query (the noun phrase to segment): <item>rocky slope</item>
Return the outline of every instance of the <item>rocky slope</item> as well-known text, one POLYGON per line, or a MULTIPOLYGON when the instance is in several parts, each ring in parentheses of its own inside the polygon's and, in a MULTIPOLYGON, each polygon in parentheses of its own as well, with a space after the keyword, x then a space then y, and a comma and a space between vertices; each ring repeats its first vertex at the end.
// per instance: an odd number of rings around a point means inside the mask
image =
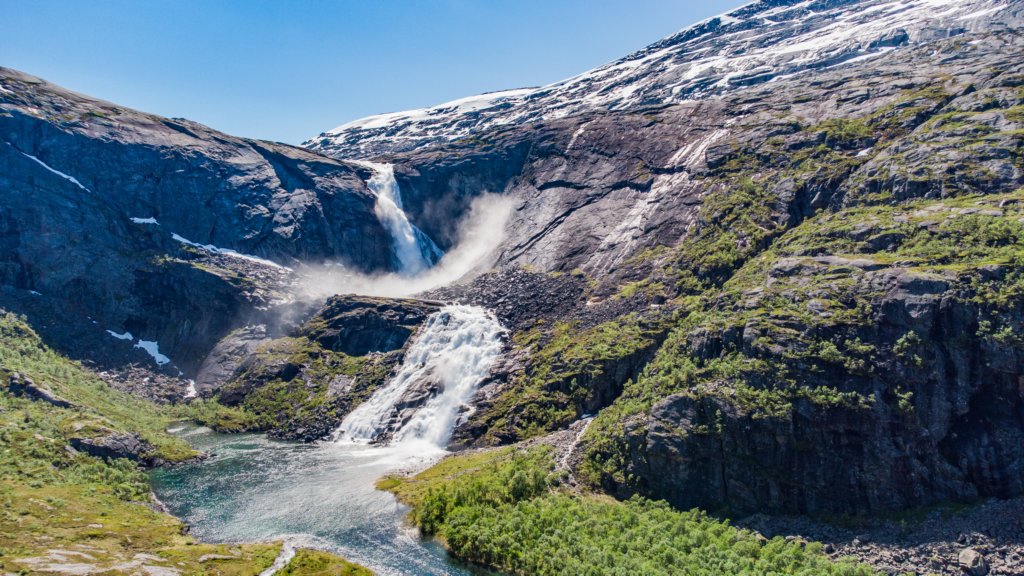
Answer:
POLYGON ((132 362, 175 376, 181 371, 191 375, 215 341, 241 321, 291 299, 292 267, 332 261, 356 270, 391 270, 390 238, 373 213, 374 196, 364 183, 369 171, 282 144, 233 138, 187 120, 161 118, 79 95, 20 72, 0 68, 0 286, 0 303, 28 314, 46 338, 77 357, 118 369, 132 362))
MULTIPOLYGON (((312 441, 329 436, 349 411, 372 394, 402 360, 404 350, 413 334, 439 306, 436 302, 353 296, 339 296, 331 298, 308 320, 280 337, 273 338, 265 325, 251 325, 231 333, 217 344, 200 369, 196 386, 201 395, 214 397, 223 405, 240 407, 253 419, 242 428, 265 431, 276 437, 312 441)), ((229 426, 238 429, 237 421, 229 426)))
MULTIPOLYGON (((862 2, 756 2, 729 19, 706 23, 644 51, 652 68, 629 78, 639 99, 588 106, 578 94, 561 97, 575 107, 563 113, 539 96, 506 95, 496 108, 429 111, 407 121, 397 114, 308 143, 338 156, 389 152, 411 216, 431 237, 444 238, 445 218, 465 213, 473 197, 490 191, 513 198, 517 205, 498 251, 498 272, 434 294, 503 309, 516 328, 505 371, 479 392, 478 410, 457 436, 469 444, 507 443, 563 427, 600 410, 584 441, 579 476, 620 496, 640 491, 682 505, 743 512, 859 513, 1021 493, 1024 359, 1020 340, 1021 189, 1024 184, 1020 3, 862 2), (738 57, 735 63, 708 67, 711 83, 690 82, 685 62, 699 62, 709 45, 738 57), (754 70, 747 57, 764 64, 762 81, 722 82, 739 68, 754 70), (656 92, 662 72, 670 89, 656 92)), ((628 66, 610 67, 609 79, 628 66)))
MULTIPOLYGON (((552 87, 461 101, 455 105, 361 122, 308 144, 338 157, 389 155, 409 219, 448 252, 458 244, 458 223, 485 192, 501 195, 514 205, 489 273, 429 292, 425 297, 488 306, 513 331, 506 356, 476 396, 476 410, 455 435, 464 446, 508 443, 560 430, 597 413, 570 460, 577 480, 619 496, 641 492, 682 506, 739 512, 864 513, 1024 492, 1024 355, 1020 264, 1024 254, 1024 72, 1019 1, 760 1, 677 34, 621 61, 552 87)), ((374 215, 367 170, 310 151, 228 137, 189 122, 157 118, 79 96, 10 70, 0 74, 0 160, 2 296, 52 340, 117 366, 166 357, 169 374, 197 375, 197 391, 245 410, 248 425, 292 439, 327 436, 342 415, 387 377, 409 336, 435 304, 340 297, 319 305, 288 301, 305 265, 335 260, 365 272, 394 269, 389 239, 374 215)))

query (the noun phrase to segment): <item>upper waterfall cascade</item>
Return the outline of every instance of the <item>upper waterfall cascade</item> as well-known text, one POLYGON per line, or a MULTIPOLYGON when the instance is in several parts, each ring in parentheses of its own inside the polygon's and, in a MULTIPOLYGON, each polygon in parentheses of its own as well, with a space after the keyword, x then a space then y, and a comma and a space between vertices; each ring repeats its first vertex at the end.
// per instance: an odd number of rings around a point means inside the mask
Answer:
POLYGON ((440 449, 446 446, 463 409, 502 352, 505 328, 484 308, 454 304, 443 308, 429 317, 407 350, 403 363, 391 380, 344 419, 336 434, 337 440, 359 442, 374 442, 393 427, 395 418, 400 416, 403 402, 417 383, 430 382, 437 391, 404 423, 400 422, 392 437, 393 444, 420 441, 440 449))
POLYGON ((439 260, 443 253, 429 237, 410 222, 404 210, 400 189, 394 175, 394 167, 388 164, 361 161, 357 163, 373 170, 373 176, 368 180, 367 184, 377 197, 374 211, 378 219, 391 235, 393 242, 393 248, 400 272, 404 275, 415 275, 426 270, 439 260))

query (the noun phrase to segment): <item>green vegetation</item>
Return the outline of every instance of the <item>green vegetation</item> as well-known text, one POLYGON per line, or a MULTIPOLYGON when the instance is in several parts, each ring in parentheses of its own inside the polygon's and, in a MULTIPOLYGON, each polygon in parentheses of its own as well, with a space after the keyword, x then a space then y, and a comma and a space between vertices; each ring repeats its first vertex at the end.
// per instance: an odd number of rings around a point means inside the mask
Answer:
POLYGON ((231 432, 254 430, 282 433, 306 427, 311 422, 335 422, 351 408, 366 399, 385 379, 393 365, 394 354, 355 357, 324 348, 316 342, 304 337, 289 337, 265 343, 257 350, 255 359, 244 372, 225 385, 219 393, 220 400, 231 399, 239 405, 227 409, 217 404, 198 407, 189 417, 220 431, 231 432), (330 394, 331 381, 339 377, 351 378, 355 384, 343 395, 330 394))
POLYGON ((181 461, 196 455, 185 442, 165 434, 164 430, 174 418, 169 412, 157 408, 149 402, 112 389, 95 375, 43 345, 36 334, 25 321, 8 312, 0 311, 0 366, 12 372, 20 372, 74 405, 72 409, 58 409, 37 403, 20 401, 5 394, 4 401, 15 402, 18 409, 25 411, 26 423, 32 422, 48 428, 42 432, 57 434, 62 438, 77 435, 81 437, 92 436, 106 430, 132 430, 140 433, 142 437, 156 448, 155 456, 169 462, 181 461))
MULTIPOLYGON (((272 564, 281 547, 276 543, 236 545, 198 543, 184 534, 182 522, 150 508, 150 490, 146 474, 128 459, 102 460, 70 449, 71 439, 93 436, 113 431, 138 433, 156 449, 153 457, 173 462, 195 455, 185 443, 163 432, 176 418, 177 408, 162 407, 114 390, 84 368, 46 347, 23 319, 0 310, 0 365, 9 373, 0 372, 0 572, 9 573, 63 572, 63 565, 84 565, 95 573, 116 574, 148 573, 145 567, 171 569, 190 575, 254 576, 272 564), (73 404, 66 408, 10 394, 7 381, 11 372, 18 372, 73 404)), ((366 574, 358 571, 333 572, 300 566, 288 574, 366 574)), ((223 409, 208 403, 197 409, 210 414, 223 409)), ((336 558, 334 566, 352 566, 336 558)))
POLYGON ((559 322, 548 328, 542 325, 516 335, 513 341, 518 348, 530 353, 530 365, 492 405, 473 418, 485 423, 494 441, 504 438, 528 438, 565 426, 588 411, 596 409, 596 389, 611 386, 609 370, 613 365, 643 352, 656 344, 664 330, 661 319, 646 319, 631 314, 581 331, 575 323, 559 322))
MULTIPOLYGON (((754 418, 787 418, 797 400, 806 399, 822 409, 865 410, 873 405, 870 382, 880 361, 896 361, 911 368, 923 366, 928 356, 919 336, 911 332, 889 342, 874 333, 874 307, 884 293, 865 281, 867 272, 896 266, 927 282, 935 282, 994 316, 1017 305, 1024 296, 1024 200, 1019 191, 1007 194, 973 195, 940 200, 917 200, 894 206, 870 206, 823 213, 786 232, 768 249, 751 259, 718 289, 699 296, 678 299, 679 316, 667 338, 638 379, 627 384, 621 396, 592 423, 586 436, 582 478, 594 487, 636 486, 628 461, 627 422, 638 436, 654 403, 672 394, 722 400, 754 418), (700 350, 708 346, 718 351, 709 356, 700 350)), ((978 336, 1006 346, 1024 345, 1010 324, 981 319, 978 336)), ((886 401, 907 415, 913 412, 914 393, 910 390, 894 389, 886 401)), ((715 433, 694 429, 688 433, 715 433)))
POLYGON ((183 418, 196 422, 217 431, 227 433, 239 433, 253 430, 258 427, 257 419, 253 414, 240 407, 225 406, 216 400, 212 399, 197 399, 188 404, 181 410, 183 418))
POLYGON ((319 551, 306 549, 299 549, 286 567, 276 573, 282 576, 372 576, 372 572, 364 567, 340 559, 334 555, 319 551))
POLYGON ((560 486, 560 476, 553 472, 550 447, 538 446, 524 450, 509 448, 452 456, 413 478, 390 478, 380 483, 412 506, 411 518, 424 532, 438 535, 456 556, 516 575, 576 574, 590 576, 639 574, 652 575, 780 574, 865 576, 874 574, 869 568, 846 561, 833 563, 822 554, 820 545, 786 541, 781 538, 767 540, 696 511, 676 511, 665 504, 636 497, 624 502, 601 496, 571 493, 560 486))

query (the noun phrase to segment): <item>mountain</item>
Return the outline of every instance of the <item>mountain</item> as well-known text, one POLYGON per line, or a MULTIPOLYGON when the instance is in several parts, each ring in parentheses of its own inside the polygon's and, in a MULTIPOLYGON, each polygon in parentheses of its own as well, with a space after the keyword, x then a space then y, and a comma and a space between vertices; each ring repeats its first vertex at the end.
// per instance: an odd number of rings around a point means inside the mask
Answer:
MULTIPOLYGON (((394 374, 415 335, 444 301, 487 307, 509 332, 502 353, 457 423, 454 446, 479 448, 571 437, 555 466, 580 489, 625 498, 638 495, 741 517, 754 513, 824 515, 869 514, 1024 494, 1024 132, 1024 3, 1014 1, 759 1, 695 26, 616 62, 552 86, 490 94, 432 108, 359 120, 297 147, 230 137, 188 121, 161 118, 80 96, 11 69, 0 71, 0 306, 24 314, 49 345, 117 373, 108 380, 149 395, 157 385, 141 378, 155 371, 170 381, 163 400, 182 400, 189 378, 212 411, 196 417, 223 430, 252 429, 291 439, 322 439, 394 374), (367 286, 410 299, 333 294, 367 286), (393 273, 434 265, 414 282, 393 273), (344 282, 320 273, 342 262, 344 282)), ((427 376, 402 391, 392 421, 402 423, 441 392, 427 376)), ((878 559, 862 548, 858 554, 893 573, 920 569, 929 561, 878 559)))
POLYGON ((192 372, 212 345, 239 322, 290 299, 291 266, 317 262, 338 262, 357 270, 391 269, 390 236, 374 214, 375 196, 364 183, 369 171, 283 144, 234 138, 187 120, 162 118, 77 94, 23 73, 4 68, 0 72, 0 306, 32 314, 37 331, 75 356, 115 368, 131 361, 149 365, 156 360, 168 376, 192 372))
POLYGON ((1019 388, 1022 371, 1020 275, 1022 165, 1021 2, 893 2, 865 0, 846 2, 757 2, 682 32, 625 59, 551 87, 360 121, 306 144, 338 157, 387 154, 412 221, 435 240, 470 211, 473 199, 491 193, 512 200, 514 208, 495 252, 495 271, 430 293, 430 297, 487 305, 516 328, 507 367, 478 394, 476 410, 456 434, 467 446, 505 444, 563 428, 599 412, 581 443, 581 472, 596 486, 623 497, 636 493, 667 499, 678 506, 748 512, 859 513, 1022 493, 1024 407, 1019 388))
POLYGON ((623 58, 552 85, 488 93, 417 110, 382 114, 350 122, 306 141, 304 146, 337 158, 369 158, 395 152, 404 152, 499 128, 547 121, 597 110, 617 110, 703 99, 764 83, 878 57, 892 50, 968 32, 1020 25, 1014 1, 964 0, 760 0, 694 25, 623 58))

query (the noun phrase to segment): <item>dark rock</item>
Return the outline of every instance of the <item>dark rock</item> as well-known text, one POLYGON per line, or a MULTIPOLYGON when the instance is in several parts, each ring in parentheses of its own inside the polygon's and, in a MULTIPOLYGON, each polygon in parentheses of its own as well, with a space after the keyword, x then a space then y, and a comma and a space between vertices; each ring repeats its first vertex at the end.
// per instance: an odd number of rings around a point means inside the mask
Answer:
MULTIPOLYGON (((228 249, 284 264, 331 261, 364 271, 393 269, 390 237, 373 212, 375 198, 355 167, 288 145, 230 137, 193 122, 161 118, 83 96, 14 70, 0 68, 0 207, 0 284, 39 294, 33 324, 47 342, 77 358, 105 361, 105 369, 151 360, 130 341, 115 341, 105 331, 130 332, 135 338, 156 341, 178 370, 194 371, 216 341, 252 316, 281 302, 293 271, 221 250, 228 249)), ((0 304, 22 311, 22 303, 0 296, 0 304)))
POLYGON ((255 351, 260 344, 270 339, 265 325, 255 325, 241 328, 232 332, 214 346, 210 353, 203 361, 196 376, 195 385, 198 395, 206 395, 219 388, 238 374, 244 364, 255 351))
POLYGON ((306 323, 302 331, 305 336, 315 341, 325 348, 354 356, 363 356, 371 352, 387 352, 402 348, 409 338, 428 316, 439 309, 440 303, 419 300, 378 298, 361 296, 335 296, 328 300, 313 319, 306 323))
POLYGON ((140 462, 147 465, 155 465, 160 463, 152 455, 155 448, 135 433, 126 433, 110 432, 104 435, 85 438, 70 438, 71 446, 76 450, 99 458, 110 459, 122 458, 140 462))

